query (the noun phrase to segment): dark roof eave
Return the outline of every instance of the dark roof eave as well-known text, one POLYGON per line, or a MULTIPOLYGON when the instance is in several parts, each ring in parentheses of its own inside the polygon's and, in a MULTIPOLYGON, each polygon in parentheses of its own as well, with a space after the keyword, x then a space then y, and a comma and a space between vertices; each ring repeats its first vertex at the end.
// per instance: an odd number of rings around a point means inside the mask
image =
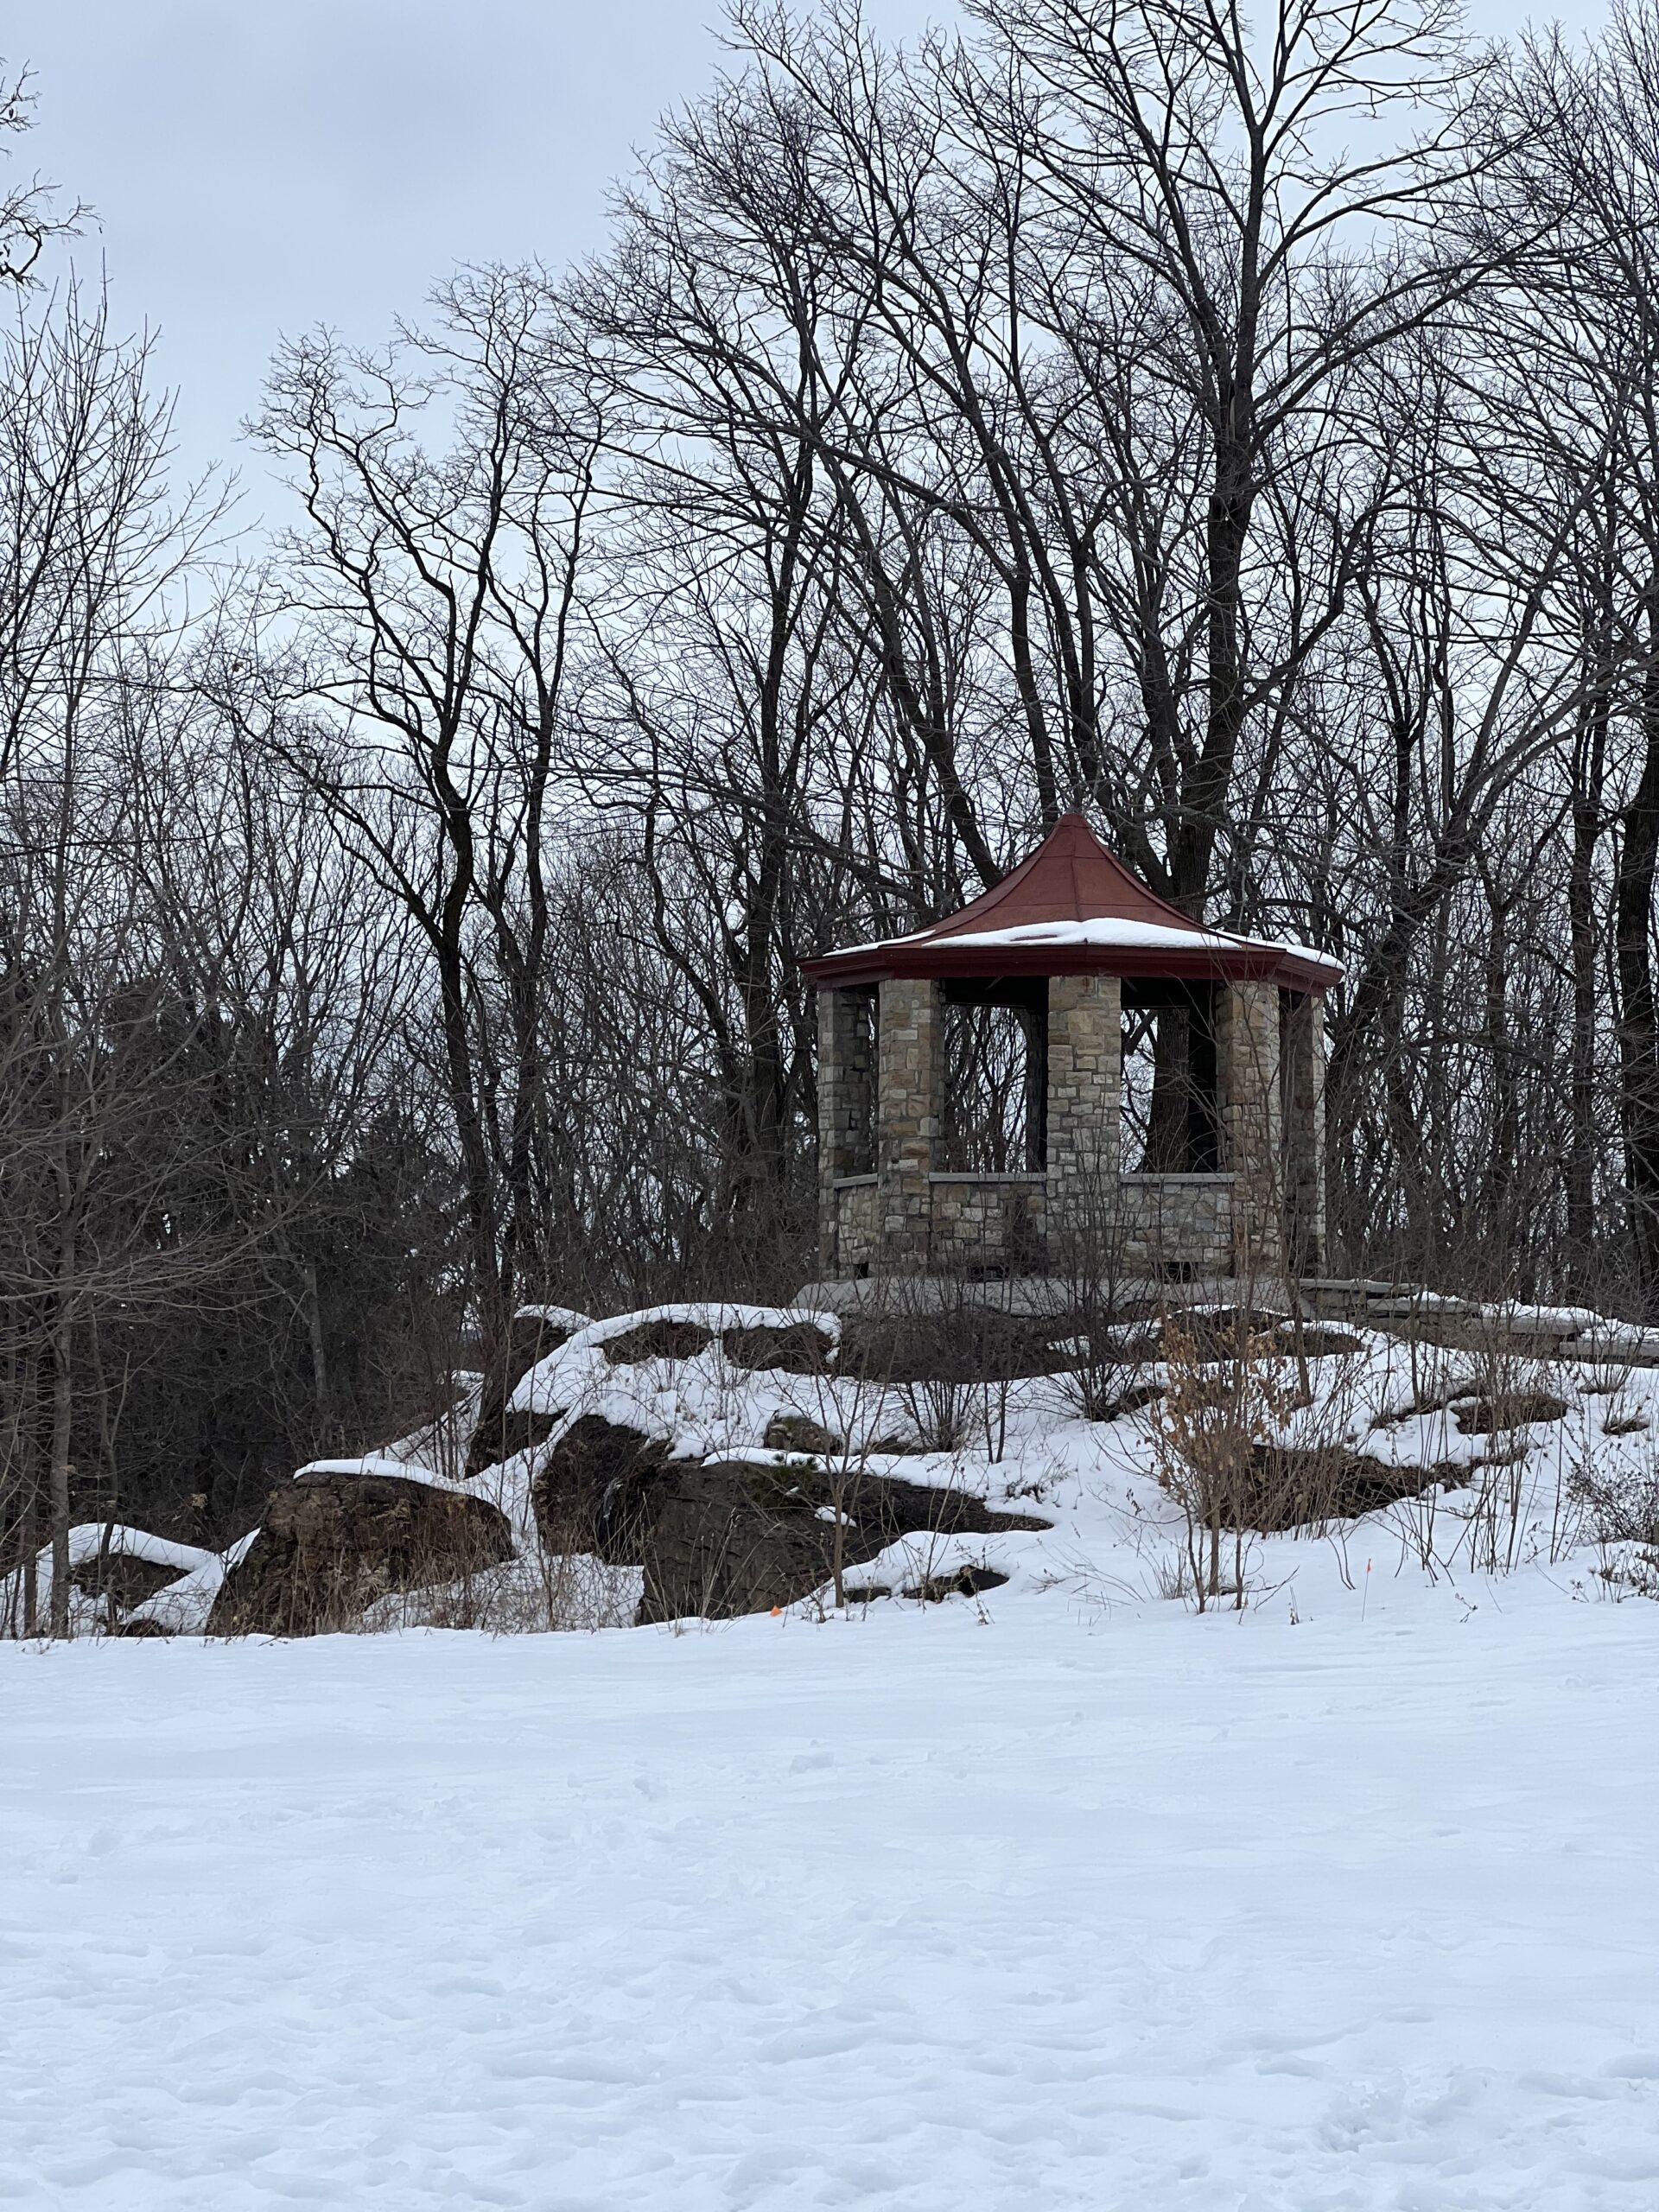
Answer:
POLYGON ((889 980, 938 980, 1098 974, 1128 979, 1156 978, 1275 982, 1283 988, 1324 993, 1338 979, 1341 969, 1273 944, 1191 950, 1000 945, 992 952, 983 946, 957 948, 946 940, 906 950, 892 945, 828 954, 799 961, 802 970, 817 988, 855 988, 889 980))

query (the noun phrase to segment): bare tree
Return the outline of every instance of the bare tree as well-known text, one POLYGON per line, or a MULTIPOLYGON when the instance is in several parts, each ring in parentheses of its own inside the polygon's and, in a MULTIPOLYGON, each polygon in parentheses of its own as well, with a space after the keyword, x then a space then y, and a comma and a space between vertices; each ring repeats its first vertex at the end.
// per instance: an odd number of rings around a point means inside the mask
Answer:
POLYGON ((535 1007, 550 983, 544 867, 550 796, 599 431, 593 412, 549 377, 546 289, 533 273, 498 272, 459 277, 442 292, 434 332, 404 331, 384 355, 351 354, 326 335, 294 343, 278 360, 257 432, 268 448, 292 461, 308 525, 286 539, 262 613, 296 632, 296 650, 283 660, 261 735, 323 799, 348 849, 405 909, 426 941, 436 978, 447 1103, 456 1131, 467 1200, 472 1276, 486 1344, 499 1344, 518 1276, 537 1272, 537 1151, 547 1110, 536 1046, 535 1007), (506 998, 506 1050, 486 1026, 480 962, 493 958, 506 998), (448 454, 429 453, 417 433, 435 418, 454 433, 448 454))

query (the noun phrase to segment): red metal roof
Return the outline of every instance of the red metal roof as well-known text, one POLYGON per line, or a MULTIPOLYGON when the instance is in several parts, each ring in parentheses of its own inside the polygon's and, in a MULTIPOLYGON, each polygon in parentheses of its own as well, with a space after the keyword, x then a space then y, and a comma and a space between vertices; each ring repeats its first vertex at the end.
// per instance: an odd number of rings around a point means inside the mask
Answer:
POLYGON ((1081 814, 1066 814, 1023 863, 958 912, 911 935, 823 955, 800 963, 804 972, 823 988, 866 984, 890 978, 980 978, 1096 973, 1124 976, 1273 981, 1292 989, 1324 991, 1341 975, 1339 963, 1306 947, 1250 939, 1199 924, 1145 886, 1105 849, 1081 814))

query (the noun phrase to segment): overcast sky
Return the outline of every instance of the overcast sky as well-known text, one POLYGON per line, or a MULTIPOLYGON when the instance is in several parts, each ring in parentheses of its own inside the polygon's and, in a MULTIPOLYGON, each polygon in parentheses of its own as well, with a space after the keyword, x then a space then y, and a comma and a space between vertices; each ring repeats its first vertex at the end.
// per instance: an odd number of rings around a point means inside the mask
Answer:
MULTIPOLYGON (((278 334, 325 321, 365 343, 382 337, 395 313, 416 311, 434 276, 460 261, 535 256, 556 266, 602 242, 607 190, 668 106, 699 92, 719 65, 718 0, 4 0, 0 50, 12 67, 27 60, 37 72, 38 126, 22 157, 97 208, 100 223, 76 251, 82 264, 105 256, 120 316, 159 327, 161 371, 178 388, 181 460, 194 469, 213 458, 238 467, 256 508, 271 499, 260 462, 237 442, 278 334)), ((866 0, 871 21, 900 35, 953 10, 950 0, 866 0)), ((1481 0, 1475 16, 1487 29, 1506 29, 1519 12, 1481 0)), ((1559 13, 1587 22, 1601 15, 1593 0, 1563 0, 1559 13)))

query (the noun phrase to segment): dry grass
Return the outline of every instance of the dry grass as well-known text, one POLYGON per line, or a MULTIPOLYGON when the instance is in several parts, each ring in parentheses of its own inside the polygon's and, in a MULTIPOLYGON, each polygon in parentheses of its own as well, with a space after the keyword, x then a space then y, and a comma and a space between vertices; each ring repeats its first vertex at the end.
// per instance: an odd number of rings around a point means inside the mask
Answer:
POLYGON ((1267 1349, 1251 1329, 1248 1312, 1240 1311, 1228 1353, 1212 1316, 1200 1332, 1188 1325, 1185 1317, 1168 1315, 1162 1328, 1166 1389, 1153 1408, 1149 1428, 1158 1478, 1182 1510, 1193 1599, 1200 1611, 1224 1600, 1243 1606, 1246 1554, 1258 1479, 1257 1454, 1274 1439, 1287 1414, 1300 1402, 1294 1367, 1267 1349))

